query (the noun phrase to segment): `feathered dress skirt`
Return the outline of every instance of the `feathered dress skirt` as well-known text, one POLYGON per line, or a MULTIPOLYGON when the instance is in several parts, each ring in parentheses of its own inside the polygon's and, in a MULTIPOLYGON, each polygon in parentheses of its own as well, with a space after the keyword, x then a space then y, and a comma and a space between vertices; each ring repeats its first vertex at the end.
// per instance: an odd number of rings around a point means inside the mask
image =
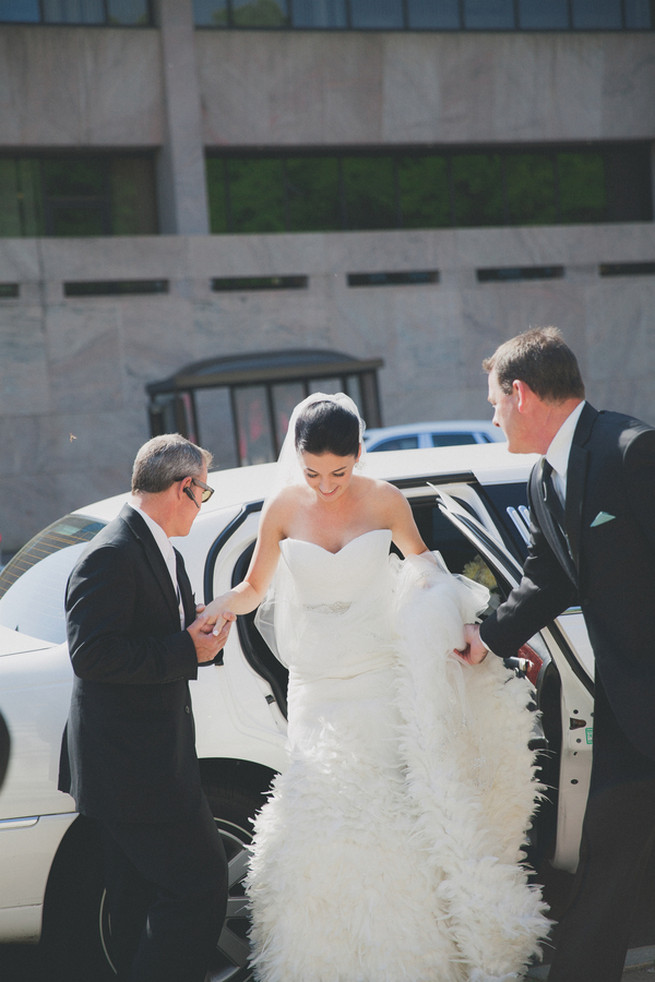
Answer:
MULTIPOLYGON (((252 962, 258 982, 492 982, 518 978, 550 929, 539 890, 528 883, 522 847, 538 793, 529 743, 534 723, 529 682, 514 677, 495 656, 476 667, 464 664, 451 652, 462 645, 462 627, 484 605, 479 588, 418 557, 402 562, 384 557, 385 571, 362 603, 352 599, 313 604, 296 597, 289 637, 289 761, 257 818, 247 883, 252 919, 252 962)), ((293 571, 297 550, 290 544, 285 559, 293 571)))

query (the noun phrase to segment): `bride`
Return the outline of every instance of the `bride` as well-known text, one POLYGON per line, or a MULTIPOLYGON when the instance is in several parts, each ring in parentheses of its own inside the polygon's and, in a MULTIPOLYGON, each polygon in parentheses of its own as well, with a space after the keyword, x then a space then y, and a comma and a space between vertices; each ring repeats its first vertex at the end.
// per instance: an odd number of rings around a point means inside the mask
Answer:
POLYGON ((449 573, 437 553, 429 552, 417 529, 408 503, 398 488, 360 473, 363 422, 350 398, 317 393, 295 408, 279 463, 281 487, 265 504, 254 554, 245 580, 207 606, 206 614, 220 622, 224 613, 244 614, 259 606, 258 627, 289 670, 288 767, 274 781, 271 796, 257 817, 247 884, 251 913, 254 974, 260 982, 489 982, 517 978, 550 928, 538 889, 528 884, 521 846, 538 791, 528 744, 532 728, 530 684, 511 675, 497 658, 472 669, 453 652, 463 647, 463 625, 487 605, 487 589, 449 573), (388 554, 393 541, 406 559, 388 554))

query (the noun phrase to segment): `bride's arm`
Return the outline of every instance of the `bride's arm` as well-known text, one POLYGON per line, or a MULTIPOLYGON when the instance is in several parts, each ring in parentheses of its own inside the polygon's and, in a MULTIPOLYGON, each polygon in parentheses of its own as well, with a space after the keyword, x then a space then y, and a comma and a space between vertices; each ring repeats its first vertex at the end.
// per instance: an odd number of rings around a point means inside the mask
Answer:
POLYGON ((263 511, 254 552, 247 572, 243 580, 230 590, 211 601, 204 609, 202 616, 209 623, 217 623, 217 628, 227 612, 237 615, 249 613, 260 604, 271 581, 277 565, 280 553, 279 544, 284 535, 282 521, 284 509, 277 499, 273 499, 263 511))
POLYGON ((387 485, 389 502, 389 512, 388 519, 393 541, 405 557, 420 555, 436 562, 420 534, 413 516, 409 503, 401 491, 391 485, 387 485))

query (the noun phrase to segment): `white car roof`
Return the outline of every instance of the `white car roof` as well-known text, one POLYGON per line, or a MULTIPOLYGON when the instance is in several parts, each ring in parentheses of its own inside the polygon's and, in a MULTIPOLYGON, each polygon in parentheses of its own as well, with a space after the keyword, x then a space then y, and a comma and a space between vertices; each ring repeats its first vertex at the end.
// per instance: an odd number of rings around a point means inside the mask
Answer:
MULTIPOLYGON (((525 482, 537 455, 510 454, 505 443, 487 444, 377 452, 366 455, 364 472, 374 477, 392 481, 428 480, 432 481, 474 478, 481 484, 525 482)), ((208 482, 215 492, 212 498, 201 507, 203 516, 216 511, 262 500, 271 488, 275 472, 275 462, 210 472, 208 482)), ((112 520, 129 496, 128 492, 89 504, 75 513, 106 521, 112 520)))

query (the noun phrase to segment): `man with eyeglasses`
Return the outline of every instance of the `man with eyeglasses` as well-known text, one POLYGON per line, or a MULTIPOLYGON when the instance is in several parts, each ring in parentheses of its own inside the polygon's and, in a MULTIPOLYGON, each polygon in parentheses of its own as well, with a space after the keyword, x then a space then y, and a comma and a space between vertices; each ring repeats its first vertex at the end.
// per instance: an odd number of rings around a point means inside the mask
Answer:
MULTIPOLYGON (((169 539, 188 534, 200 508, 214 492, 205 482, 212 455, 175 433, 149 440, 137 453, 132 474, 132 496, 119 515, 92 540, 70 575, 66 597, 68 643, 75 677, 70 710, 62 746, 59 788, 73 796, 79 813, 97 829, 103 850, 114 959, 118 962, 119 978, 131 982, 202 982, 224 921, 227 896, 227 871, 225 853, 201 785, 188 680, 196 678, 199 664, 212 663, 224 646, 231 624, 227 620, 216 637, 198 616, 182 558, 169 539)), ((77 975, 70 973, 67 980, 91 978, 82 951, 77 975)))

